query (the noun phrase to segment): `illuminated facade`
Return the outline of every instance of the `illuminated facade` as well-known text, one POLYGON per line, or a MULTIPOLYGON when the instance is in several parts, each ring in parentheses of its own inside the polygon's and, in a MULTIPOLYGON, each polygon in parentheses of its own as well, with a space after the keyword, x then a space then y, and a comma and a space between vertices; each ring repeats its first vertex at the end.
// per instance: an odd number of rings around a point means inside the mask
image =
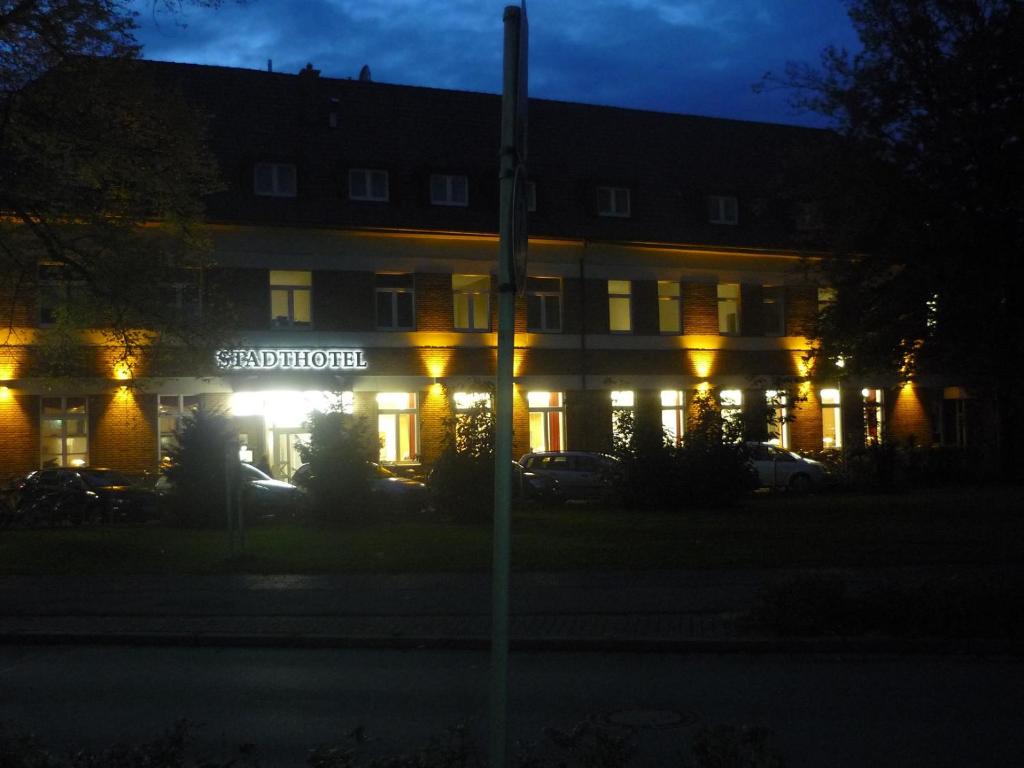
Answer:
MULTIPOLYGON (((440 452, 446 418, 488 398, 496 360, 498 97, 323 78, 310 68, 297 75, 149 62, 146 66, 211 116, 210 138, 228 186, 208 204, 215 265, 209 275, 237 309, 239 324, 235 346, 211 354, 210 371, 164 378, 148 370, 144 349, 129 371, 96 345, 94 375, 72 383, 50 381, 32 369, 33 339, 52 311, 43 294, 14 312, 21 320, 0 352, 0 477, 47 464, 89 463, 136 471, 156 469, 184 415, 201 403, 226 409, 234 418, 246 458, 267 463, 278 478, 292 474, 310 411, 339 404, 377 424, 383 462, 429 466, 440 452)), ((539 449, 608 450, 619 412, 662 426, 674 441, 684 437, 695 392, 712 392, 728 415, 765 425, 761 438, 806 451, 912 437, 922 444, 965 442, 963 390, 844 379, 841 370, 812 371, 805 358, 823 289, 816 279, 814 231, 786 179, 789 157, 823 134, 809 129, 539 101, 531 102, 529 279, 517 303, 514 419, 516 455, 539 449)))

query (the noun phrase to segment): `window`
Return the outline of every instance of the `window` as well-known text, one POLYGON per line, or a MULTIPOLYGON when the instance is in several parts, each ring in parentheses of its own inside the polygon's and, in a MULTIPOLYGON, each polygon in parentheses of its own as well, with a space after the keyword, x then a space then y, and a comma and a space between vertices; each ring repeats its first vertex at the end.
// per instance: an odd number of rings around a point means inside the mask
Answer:
POLYGON ((818 287, 817 292, 817 297, 818 309, 819 315, 829 309, 836 300, 836 290, 831 287, 818 287))
POLYGON ((88 462, 88 426, 87 399, 83 397, 43 397, 41 401, 40 422, 40 467, 69 466, 86 466, 88 462))
POLYGON ((454 325, 457 330, 480 331, 487 331, 490 326, 490 275, 474 275, 452 274, 452 282, 454 313, 454 325))
POLYGON ((413 276, 409 274, 376 274, 376 318, 377 328, 383 330, 412 330, 415 324, 414 303, 414 289, 413 276))
POLYGON ((599 216, 620 217, 627 217, 631 216, 630 197, 630 192, 628 188, 605 186, 599 186, 596 191, 597 195, 597 208, 599 216))
POLYGON ((742 431, 740 427, 742 416, 742 391, 737 389, 720 390, 719 396, 720 412, 723 422, 723 428, 728 434, 735 430, 737 439, 742 439, 742 431))
POLYGON ((468 206, 468 178, 464 175, 432 174, 430 178, 430 196, 431 204, 443 206, 468 206))
POLYGON ((297 173, 295 164, 262 162, 256 164, 254 168, 254 194, 262 196, 285 197, 296 197, 296 186, 297 173))
POLYGON ((820 393, 820 399, 822 415, 822 440, 823 448, 842 448, 841 414, 840 407, 840 393, 838 389, 823 389, 820 393))
POLYGON ((172 395, 158 395, 158 457, 161 462, 170 461, 170 450, 177 446, 177 436, 185 416, 195 413, 199 406, 199 396, 172 395))
POLYGON ((762 286, 762 329, 765 336, 785 336, 784 286, 762 286))
POLYGON ((883 437, 883 390, 866 388, 861 390, 863 400, 864 422, 864 441, 866 446, 881 444, 883 437))
POLYGON ((734 225, 738 223, 738 202, 736 197, 732 196, 723 196, 713 195, 708 197, 709 209, 709 223, 734 225))
POLYGON ((678 334, 682 331, 681 318, 680 286, 678 281, 658 281, 659 328, 661 333, 672 334, 678 334))
POLYGON ((179 281, 165 284, 165 306, 177 318, 197 319, 203 316, 203 299, 198 276, 183 275, 179 281))
POLYGON ((456 448, 461 451, 467 450, 474 455, 479 455, 479 451, 486 450, 483 445, 493 439, 493 431, 494 425, 491 394, 487 392, 455 392, 452 396, 456 427, 455 432, 456 448))
POLYGON ((789 444, 788 402, 786 392, 778 390, 767 390, 765 394, 768 421, 767 426, 768 438, 767 442, 785 449, 789 444))
POLYGON ((634 423, 635 393, 631 391, 612 391, 610 396, 612 408, 612 433, 613 441, 617 442, 628 441, 632 434, 634 423))
POLYGON ((528 277, 526 289, 527 307, 527 329, 532 332, 557 332, 561 330, 561 278, 550 278, 528 277))
POLYGON ((661 421, 664 432, 669 441, 676 446, 681 445, 685 430, 685 418, 686 400, 684 391, 661 391, 660 395, 661 401, 661 421))
POLYGON ((288 328, 307 329, 311 327, 311 309, 312 273, 308 271, 282 270, 270 270, 271 312, 272 328, 288 328))
POLYGON ((560 451, 565 450, 564 432, 565 434, 563 396, 561 392, 527 392, 529 417, 530 437, 530 451, 560 451))
POLYGON ((84 282, 70 279, 70 269, 62 264, 43 264, 38 266, 38 321, 40 326, 49 326, 58 322, 61 312, 67 312, 70 306, 84 297, 84 282))
POLYGON ((717 296, 719 327, 719 333, 725 335, 737 335, 740 330, 740 287, 738 283, 719 283, 717 287, 717 296))
POLYGON ((624 280, 608 280, 609 311, 609 330, 614 333, 628 333, 632 331, 631 316, 631 282, 624 280))
POLYGON ((418 461, 418 424, 417 397, 415 393, 378 393, 376 397, 378 409, 378 429, 380 445, 379 459, 381 463, 414 463, 418 461))
POLYGON ((350 200, 385 202, 389 200, 389 179, 388 172, 384 170, 362 169, 349 169, 349 196, 350 200))

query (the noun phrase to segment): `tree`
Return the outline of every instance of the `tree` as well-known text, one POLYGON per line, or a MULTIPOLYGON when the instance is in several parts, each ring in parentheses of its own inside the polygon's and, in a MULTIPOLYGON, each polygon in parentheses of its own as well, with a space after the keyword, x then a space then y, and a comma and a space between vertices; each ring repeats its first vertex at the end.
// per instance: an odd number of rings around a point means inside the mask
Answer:
POLYGON ((226 491, 229 469, 236 470, 238 463, 236 459, 237 444, 231 420, 220 410, 201 408, 194 413, 185 416, 177 430, 175 444, 168 450, 170 461, 164 473, 170 482, 171 522, 183 525, 222 525, 226 515, 226 491), (230 447, 235 449, 229 454, 230 447))
POLYGON ((1016 0, 850 0, 849 14, 864 48, 858 53, 826 48, 819 68, 791 64, 782 78, 767 77, 793 90, 793 103, 829 117, 838 138, 827 161, 831 171, 820 190, 833 254, 826 267, 838 294, 820 321, 821 357, 844 358, 847 372, 886 371, 908 379, 931 372, 960 375, 959 383, 993 387, 1002 412, 1000 421, 1008 431, 1020 428, 1014 373, 1024 348, 1024 284, 1013 278, 1024 243, 1024 143, 1024 60, 1019 51, 1024 34, 1024 6, 1016 0))
POLYGON ((364 521, 373 510, 370 484, 373 467, 371 462, 379 451, 378 437, 372 430, 366 418, 345 412, 339 407, 332 410, 312 412, 307 425, 310 430, 309 442, 297 446, 302 459, 308 466, 308 487, 314 512, 322 524, 352 523, 364 521))
MULTIPOLYGON (((17 309, 38 296, 49 328, 40 334, 41 360, 55 375, 83 373, 86 356, 73 354, 83 328, 102 330, 106 344, 114 345, 130 373, 140 346, 206 350, 208 340, 225 321, 199 309, 208 248, 201 226, 204 196, 218 188, 216 168, 203 143, 201 120, 174 91, 151 81, 137 59, 133 16, 128 3, 117 0, 0 0, 0 303, 7 308, 7 327, 36 324, 17 309)), ((177 0, 156 0, 154 5, 171 10, 181 5, 177 0)), ((0 342, 11 344, 20 341, 9 332, 0 342)))

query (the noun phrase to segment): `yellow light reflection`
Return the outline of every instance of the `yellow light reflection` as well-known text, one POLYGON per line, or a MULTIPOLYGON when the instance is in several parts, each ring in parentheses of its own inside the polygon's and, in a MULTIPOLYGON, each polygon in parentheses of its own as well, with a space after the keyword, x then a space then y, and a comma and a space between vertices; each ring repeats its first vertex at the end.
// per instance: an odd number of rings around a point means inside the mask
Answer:
POLYGON ((9 387, 5 386, 0 386, 0 401, 8 401, 12 399, 12 395, 9 387))
POLYGON ((693 371, 696 376, 701 379, 707 379, 712 375, 714 367, 716 352, 712 350, 690 350, 689 355, 693 371))
POLYGON ((420 350, 421 361, 424 367, 425 373, 432 378, 437 379, 445 376, 453 353, 452 349, 425 348, 420 350))
POLYGON ((698 393, 704 394, 708 393, 711 388, 711 383, 707 381, 703 381, 698 383, 696 389, 698 393))
POLYGON ((116 362, 113 368, 115 378, 119 380, 127 380, 132 378, 132 362, 129 360, 121 360, 116 362))
POLYGON ((792 356, 795 368, 799 377, 804 378, 808 378, 812 375, 813 363, 813 359, 809 357, 803 352, 795 351, 792 356))

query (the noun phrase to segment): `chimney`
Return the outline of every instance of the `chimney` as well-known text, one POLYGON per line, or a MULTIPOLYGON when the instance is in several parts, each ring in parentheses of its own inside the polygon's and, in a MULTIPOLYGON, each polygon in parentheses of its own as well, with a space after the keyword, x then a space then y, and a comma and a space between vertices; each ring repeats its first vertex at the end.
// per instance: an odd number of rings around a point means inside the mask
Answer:
POLYGON ((318 84, 320 70, 314 69, 312 63, 308 63, 298 74, 303 94, 303 116, 306 122, 311 124, 317 122, 317 116, 319 111, 318 84))

